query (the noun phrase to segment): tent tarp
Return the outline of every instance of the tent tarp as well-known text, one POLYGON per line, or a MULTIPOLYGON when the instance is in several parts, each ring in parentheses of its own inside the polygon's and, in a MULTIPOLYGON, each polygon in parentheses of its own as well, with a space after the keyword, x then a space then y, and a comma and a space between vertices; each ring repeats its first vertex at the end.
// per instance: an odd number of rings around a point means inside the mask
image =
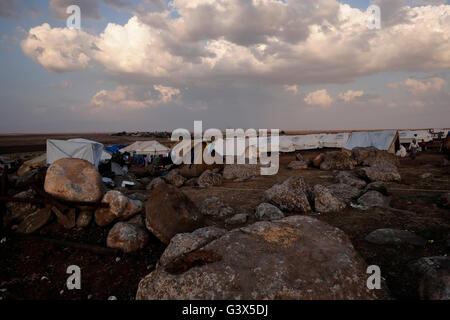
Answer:
POLYGON ((391 153, 395 153, 395 143, 398 138, 398 132, 395 130, 385 130, 387 131, 367 132, 352 132, 349 137, 345 145, 344 144, 344 149, 351 150, 356 147, 374 147, 380 150, 385 150, 391 153))
POLYGON ((137 141, 130 145, 126 147, 119 150, 121 153, 128 152, 133 154, 152 155, 168 154, 171 150, 167 147, 158 142, 158 141, 151 140, 149 141, 137 141))
POLYGON ((60 159, 65 158, 77 158, 86 160, 93 164, 96 168, 101 160, 103 151, 103 144, 93 141, 85 139, 56 140, 48 139, 47 142, 47 165, 50 165, 54 162, 60 159))
POLYGON ((400 143, 410 143, 414 138, 418 141, 416 142, 421 142, 423 139, 426 143, 433 140, 433 134, 431 133, 427 130, 415 130, 417 131, 410 130, 406 130, 404 131, 400 131, 399 133, 400 143))

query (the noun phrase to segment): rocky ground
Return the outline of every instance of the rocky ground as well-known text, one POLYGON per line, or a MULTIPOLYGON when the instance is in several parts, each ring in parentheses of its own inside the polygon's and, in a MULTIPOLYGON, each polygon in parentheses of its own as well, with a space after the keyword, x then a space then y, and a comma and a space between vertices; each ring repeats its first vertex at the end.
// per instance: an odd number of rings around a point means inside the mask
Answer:
POLYGON ((174 171, 165 179, 139 179, 139 190, 120 190, 122 195, 107 193, 103 199, 121 210, 98 210, 86 227, 65 228, 55 217, 35 232, 25 235, 14 232, 3 239, 0 245, 0 298, 5 299, 107 299, 112 296, 122 300, 141 298, 181 298, 185 297, 228 298, 241 294, 245 298, 381 298, 408 299, 433 298, 442 282, 435 284, 437 278, 448 282, 448 274, 440 275, 441 270, 448 270, 448 260, 419 260, 424 257, 444 257, 449 251, 450 221, 448 202, 444 196, 450 192, 450 171, 448 166, 442 166, 443 156, 436 153, 421 153, 417 159, 396 159, 393 168, 383 159, 376 157, 373 163, 365 163, 355 153, 351 163, 341 154, 325 154, 316 168, 313 161, 322 151, 310 151, 280 156, 280 171, 274 176, 253 176, 251 168, 246 173, 217 169, 209 171, 196 180, 174 171), (363 288, 365 265, 377 265, 381 268, 385 291, 374 296, 363 288), (79 265, 82 270, 82 289, 69 291, 65 286, 67 265, 79 265), (192 288, 191 277, 201 284, 197 293, 173 292, 167 288, 192 288), (295 281, 308 283, 312 278, 324 283, 308 285, 315 293, 303 292, 295 281), (204 295, 220 284, 222 295, 204 295), (201 276, 206 273, 219 279, 212 284, 201 276), (335 279, 328 275, 337 269, 341 271, 342 278, 335 279), (174 228, 166 228, 165 218, 177 222, 174 228), (357 282, 351 283, 342 280, 352 275, 358 278, 357 282), (254 273, 263 278, 262 283, 252 282, 254 273), (223 284, 230 282, 226 275, 233 279, 235 288, 223 284), (243 268, 239 263, 246 257, 250 257, 243 268), (190 232, 206 226, 216 228, 190 232), (352 261, 342 266, 341 260, 352 261), (330 287, 341 288, 330 292, 330 287), (236 248, 234 239, 240 239, 236 248), (250 288, 261 288, 254 292, 250 288))

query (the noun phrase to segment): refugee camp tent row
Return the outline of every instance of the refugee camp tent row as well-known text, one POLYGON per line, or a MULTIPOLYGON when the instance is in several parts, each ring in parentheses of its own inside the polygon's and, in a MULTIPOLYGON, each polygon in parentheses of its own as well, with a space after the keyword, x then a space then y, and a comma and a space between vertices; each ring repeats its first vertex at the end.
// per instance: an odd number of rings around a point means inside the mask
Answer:
POLYGON ((359 147, 374 147, 380 150, 384 150, 390 153, 394 154, 400 147, 399 135, 397 130, 384 130, 386 131, 366 132, 352 132, 349 137, 343 148, 344 151, 350 151, 354 148, 359 147))
MULTIPOLYGON (((55 140, 51 139, 47 140, 47 166, 62 158, 77 158, 86 160, 93 164, 97 168, 102 159, 103 151, 103 144, 93 141, 85 139, 81 139, 59 140, 55 140)), ((104 157, 105 158, 109 157, 106 154, 104 157)))
POLYGON ((433 140, 433 134, 431 133, 427 130, 401 130, 403 131, 399 131, 399 136, 401 145, 402 144, 407 144, 411 143, 414 138, 417 142, 421 142, 423 139, 426 143, 433 140))
POLYGON ((154 156, 156 155, 159 156, 161 155, 165 157, 170 153, 170 149, 157 141, 137 141, 132 144, 126 147, 119 150, 119 152, 123 153, 127 152, 131 154, 147 155, 154 156))

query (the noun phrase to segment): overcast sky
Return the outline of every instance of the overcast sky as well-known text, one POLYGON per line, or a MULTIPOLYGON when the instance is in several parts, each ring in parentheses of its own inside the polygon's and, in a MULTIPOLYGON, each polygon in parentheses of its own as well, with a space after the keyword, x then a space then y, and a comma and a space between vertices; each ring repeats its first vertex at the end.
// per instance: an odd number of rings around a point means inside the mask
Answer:
POLYGON ((446 0, 346 0, 172 0, 52 0, 48 1, 0 0, 0 133, 33 132, 92 132, 111 131, 193 129, 193 120, 203 120, 203 128, 273 128, 302 130, 315 129, 361 129, 450 127, 450 6, 446 0), (66 28, 66 9, 72 3, 81 7, 81 30, 66 28), (371 30, 366 23, 369 16, 366 11, 371 2, 381 7, 381 30, 371 30))

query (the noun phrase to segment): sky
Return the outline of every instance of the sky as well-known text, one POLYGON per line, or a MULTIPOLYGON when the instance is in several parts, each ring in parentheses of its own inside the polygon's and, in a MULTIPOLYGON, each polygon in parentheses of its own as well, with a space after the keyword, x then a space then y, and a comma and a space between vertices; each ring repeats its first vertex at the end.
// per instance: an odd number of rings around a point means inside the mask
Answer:
POLYGON ((0 133, 105 132, 171 130, 182 127, 192 131, 194 120, 203 120, 203 128, 259 128, 291 130, 322 130, 450 127, 450 3, 444 0, 174 0, 1 0, 0 8, 0 133), (80 6, 81 29, 67 28, 67 7, 73 4, 80 6), (380 7, 380 28, 369 28, 367 22, 372 17, 368 9, 371 4, 380 7))

